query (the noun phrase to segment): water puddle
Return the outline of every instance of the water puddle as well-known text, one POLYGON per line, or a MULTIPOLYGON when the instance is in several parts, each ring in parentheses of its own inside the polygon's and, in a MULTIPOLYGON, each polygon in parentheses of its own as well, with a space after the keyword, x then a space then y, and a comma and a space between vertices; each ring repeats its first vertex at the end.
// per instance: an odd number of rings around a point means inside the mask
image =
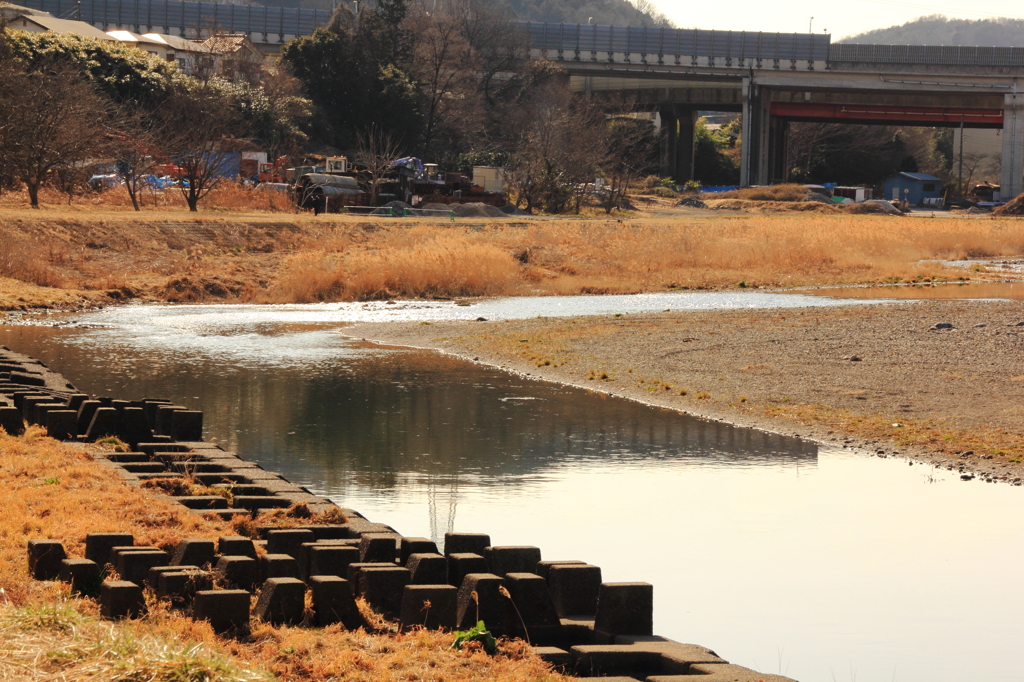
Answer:
POLYGON ((605 581, 648 581, 655 585, 655 630, 664 636, 705 645, 741 665, 802 680, 916 681, 1021 680, 1018 646, 1024 635, 1024 592, 1014 589, 1024 557, 1024 498, 1019 488, 959 480, 956 474, 898 460, 874 458, 801 440, 709 422, 579 389, 538 382, 432 353, 350 342, 338 333, 338 320, 321 320, 325 306, 135 307, 75 316, 84 327, 0 326, 0 344, 31 354, 67 376, 82 390, 125 398, 162 397, 206 412, 206 437, 407 535, 441 538, 446 531, 488 532, 497 545, 539 545, 547 559, 581 559, 602 567, 605 581))
POLYGON ((987 283, 884 286, 858 287, 839 287, 810 290, 802 290, 801 293, 813 296, 823 296, 848 301, 849 299, 888 300, 1024 300, 1024 282, 993 282, 987 283))

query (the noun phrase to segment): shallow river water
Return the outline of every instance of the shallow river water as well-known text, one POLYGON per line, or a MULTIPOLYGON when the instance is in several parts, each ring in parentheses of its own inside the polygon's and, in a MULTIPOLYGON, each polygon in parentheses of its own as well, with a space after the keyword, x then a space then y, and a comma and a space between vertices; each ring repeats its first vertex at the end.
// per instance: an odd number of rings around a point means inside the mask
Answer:
MULTIPOLYGON (((405 534, 442 538, 445 531, 489 532, 495 545, 539 545, 545 559, 581 559, 602 567, 605 581, 648 581, 655 585, 655 632, 676 639, 708 646, 735 663, 801 680, 886 681, 1024 680, 1019 647, 1024 637, 1024 591, 1017 586, 1024 559, 1024 490, 960 479, 949 472, 715 423, 578 389, 534 381, 429 352, 379 347, 345 338, 340 308, 328 306, 135 307, 74 316, 81 324, 68 327, 0 326, 0 343, 44 361, 87 392, 124 398, 162 397, 206 412, 206 437, 405 534)), ((426 314, 421 306, 381 306, 381 314, 426 314)))

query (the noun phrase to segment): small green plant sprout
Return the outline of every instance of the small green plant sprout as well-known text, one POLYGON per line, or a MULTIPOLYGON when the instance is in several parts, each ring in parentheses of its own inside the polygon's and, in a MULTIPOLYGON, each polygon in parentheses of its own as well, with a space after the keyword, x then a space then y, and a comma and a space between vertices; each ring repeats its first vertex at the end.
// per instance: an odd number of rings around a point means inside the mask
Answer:
POLYGON ((60 478, 57 476, 48 477, 43 479, 39 485, 56 485, 60 483, 60 478))
POLYGON ((451 646, 451 649, 461 650, 466 643, 473 642, 477 642, 482 645, 486 653, 493 655, 497 652, 497 643, 494 637, 486 628, 484 621, 478 620, 476 624, 472 629, 465 631, 456 631, 454 640, 451 646))
POLYGON ((747 288, 747 286, 746 282, 741 280, 741 281, 738 282, 737 287, 742 289, 743 288, 747 288))

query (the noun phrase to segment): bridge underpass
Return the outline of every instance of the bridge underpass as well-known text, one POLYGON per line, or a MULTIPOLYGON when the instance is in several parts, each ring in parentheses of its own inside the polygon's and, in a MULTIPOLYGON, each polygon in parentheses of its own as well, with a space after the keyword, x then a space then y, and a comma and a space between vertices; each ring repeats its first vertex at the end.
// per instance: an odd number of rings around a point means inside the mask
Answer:
POLYGON ((570 73, 570 87, 581 92, 619 91, 632 94, 640 108, 659 111, 663 122, 662 155, 664 173, 681 182, 692 178, 693 126, 697 111, 737 111, 742 114, 741 185, 761 185, 784 179, 786 138, 790 122, 809 121, 1002 129, 1002 196, 1015 197, 1024 185, 1024 48, 851 45, 831 45, 829 36, 543 24, 523 24, 531 40, 531 58, 553 60, 570 73))

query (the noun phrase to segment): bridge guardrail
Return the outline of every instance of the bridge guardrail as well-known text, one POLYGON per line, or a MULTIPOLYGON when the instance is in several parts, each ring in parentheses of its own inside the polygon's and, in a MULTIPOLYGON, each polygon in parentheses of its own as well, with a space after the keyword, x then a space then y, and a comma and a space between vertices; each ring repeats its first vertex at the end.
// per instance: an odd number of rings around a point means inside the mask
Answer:
POLYGON ((1024 48, 1013 47, 951 46, 887 45, 838 43, 830 45, 828 53, 828 62, 849 62, 905 64, 929 64, 963 66, 1024 66, 1024 48))

